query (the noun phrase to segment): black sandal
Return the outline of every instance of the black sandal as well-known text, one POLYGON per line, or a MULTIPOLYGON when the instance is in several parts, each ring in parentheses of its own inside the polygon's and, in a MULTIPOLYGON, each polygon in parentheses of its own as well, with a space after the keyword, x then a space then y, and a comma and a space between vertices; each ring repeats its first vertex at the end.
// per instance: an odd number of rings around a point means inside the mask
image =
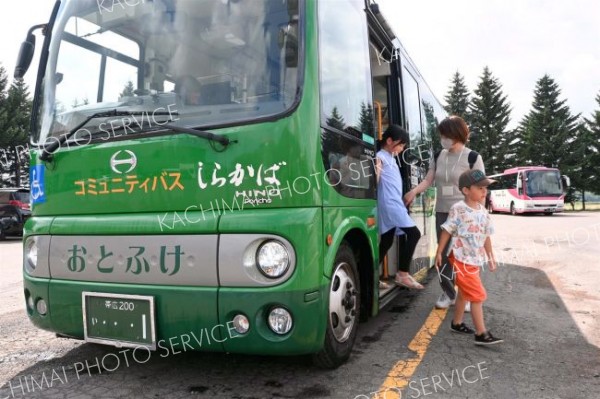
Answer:
POLYGON ((458 333, 467 334, 471 335, 475 333, 475 331, 464 324, 464 322, 457 325, 455 325, 452 321, 451 323, 451 331, 458 333))

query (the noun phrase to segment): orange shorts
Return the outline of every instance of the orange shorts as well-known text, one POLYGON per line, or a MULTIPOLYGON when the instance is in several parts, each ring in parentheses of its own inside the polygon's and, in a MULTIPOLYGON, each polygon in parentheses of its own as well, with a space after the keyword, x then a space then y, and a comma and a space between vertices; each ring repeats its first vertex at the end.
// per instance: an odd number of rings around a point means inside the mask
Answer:
POLYGON ((452 252, 448 257, 449 262, 453 265, 455 281, 462 296, 466 300, 472 302, 485 302, 487 295, 485 288, 484 288, 480 278, 480 267, 467 264, 454 258, 452 252))

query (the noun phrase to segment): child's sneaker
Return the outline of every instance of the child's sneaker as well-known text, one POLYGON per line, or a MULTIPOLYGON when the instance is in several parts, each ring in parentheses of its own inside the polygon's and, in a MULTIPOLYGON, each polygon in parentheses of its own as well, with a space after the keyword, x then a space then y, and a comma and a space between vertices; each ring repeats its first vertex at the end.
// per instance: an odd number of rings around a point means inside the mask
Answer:
POLYGON ((492 334, 488 331, 480 335, 475 335, 475 344, 478 345, 492 345, 500 343, 504 342, 503 341, 502 339, 492 336, 492 334))
POLYGON ((446 309, 450 307, 452 305, 454 305, 455 301, 450 299, 445 292, 441 292, 443 293, 441 294, 436 302, 435 307, 438 309, 446 309))
POLYGON ((468 327, 464 324, 464 322, 459 324, 455 324, 451 321, 451 331, 453 332, 465 334, 474 334, 475 332, 474 330, 468 327))

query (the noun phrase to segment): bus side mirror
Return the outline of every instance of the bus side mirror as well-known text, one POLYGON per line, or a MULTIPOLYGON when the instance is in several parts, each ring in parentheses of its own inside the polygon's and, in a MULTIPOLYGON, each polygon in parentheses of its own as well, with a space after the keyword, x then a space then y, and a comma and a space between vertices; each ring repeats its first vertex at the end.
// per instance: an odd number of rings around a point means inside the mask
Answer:
POLYGON ((517 187, 518 189, 522 189, 522 181, 519 177, 519 179, 517 179, 517 187))
POLYGON ((563 185, 566 187, 570 187, 570 178, 568 176, 564 175, 560 176, 562 177, 563 185))
POLYGON ((35 49, 35 36, 30 32, 28 34, 26 39, 21 45, 17 61, 14 73, 14 79, 22 79, 27 71, 32 61, 35 49))
POLYGON ((14 79, 22 79, 26 73, 32 61, 35 50, 35 44, 36 40, 33 32, 38 29, 47 27, 44 23, 40 25, 36 25, 30 28, 27 35, 26 39, 21 45, 15 68, 14 75, 14 79))

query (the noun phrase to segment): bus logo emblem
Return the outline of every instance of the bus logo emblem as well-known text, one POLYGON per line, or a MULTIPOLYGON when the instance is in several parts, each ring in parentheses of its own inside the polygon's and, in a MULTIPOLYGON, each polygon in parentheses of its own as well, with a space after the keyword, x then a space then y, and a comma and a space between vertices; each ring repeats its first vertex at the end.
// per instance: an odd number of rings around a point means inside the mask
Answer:
POLYGON ((128 173, 132 171, 136 167, 137 163, 137 158, 135 154, 129 150, 120 151, 122 150, 118 151, 111 157, 110 162, 111 169, 118 174, 128 173), (118 159, 118 156, 123 152, 130 156, 128 158, 118 159), (124 171, 119 170, 119 165, 129 165, 128 169, 124 171))

